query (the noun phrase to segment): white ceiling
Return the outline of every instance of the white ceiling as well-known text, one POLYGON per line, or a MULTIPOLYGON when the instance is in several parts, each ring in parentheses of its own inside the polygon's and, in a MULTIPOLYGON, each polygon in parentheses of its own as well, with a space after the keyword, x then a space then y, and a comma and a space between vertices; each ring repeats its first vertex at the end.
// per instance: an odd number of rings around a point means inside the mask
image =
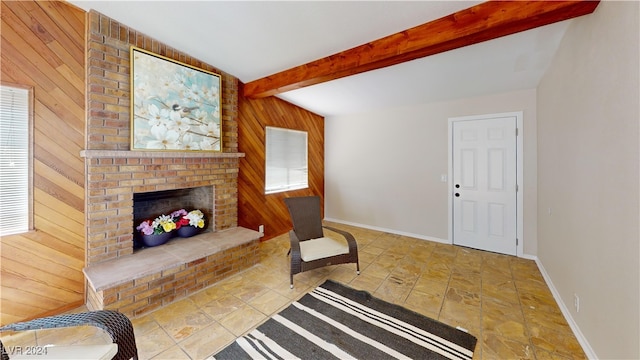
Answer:
MULTIPOLYGON (((238 78, 245 83, 321 58, 433 20, 477 4, 481 1, 122 1, 102 1, 71 0, 70 2, 86 10, 93 9, 238 78)), ((569 21, 554 24, 436 55, 280 94, 279 97, 323 116, 332 116, 376 110, 382 108, 450 100, 536 87, 553 56, 568 25, 569 21)))

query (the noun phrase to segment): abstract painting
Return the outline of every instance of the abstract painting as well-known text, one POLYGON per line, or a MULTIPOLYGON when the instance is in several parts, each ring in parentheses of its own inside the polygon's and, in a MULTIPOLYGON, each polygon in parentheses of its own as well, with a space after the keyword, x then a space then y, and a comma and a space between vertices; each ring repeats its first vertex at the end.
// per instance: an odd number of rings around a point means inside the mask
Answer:
POLYGON ((136 47, 131 47, 130 55, 131 59, 131 150, 198 151, 221 151, 221 76, 150 52, 136 47))

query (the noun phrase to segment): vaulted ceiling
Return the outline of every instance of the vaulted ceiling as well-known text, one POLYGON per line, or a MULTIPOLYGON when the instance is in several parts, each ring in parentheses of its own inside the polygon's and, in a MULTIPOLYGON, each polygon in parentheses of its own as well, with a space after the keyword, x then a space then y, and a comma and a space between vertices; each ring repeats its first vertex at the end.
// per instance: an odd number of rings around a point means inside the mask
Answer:
POLYGON ((235 76, 245 83, 245 94, 252 97, 275 95, 316 113, 326 116, 371 111, 381 108, 449 100, 536 87, 554 55, 571 18, 591 13, 598 2, 575 1, 567 2, 497 2, 483 3, 475 1, 218 1, 97 1, 72 0, 74 4, 86 10, 93 9, 235 76))

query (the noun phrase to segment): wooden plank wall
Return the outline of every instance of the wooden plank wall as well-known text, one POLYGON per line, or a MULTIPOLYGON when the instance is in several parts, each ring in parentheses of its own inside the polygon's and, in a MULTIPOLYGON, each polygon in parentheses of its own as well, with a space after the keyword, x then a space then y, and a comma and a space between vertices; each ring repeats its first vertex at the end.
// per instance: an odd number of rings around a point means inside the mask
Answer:
MULTIPOLYGON (((283 198, 293 196, 316 195, 321 196, 321 204, 324 204, 324 118, 292 104, 275 97, 270 97, 259 99, 250 99, 239 95, 239 118, 238 129, 239 151, 245 153, 245 157, 240 159, 238 191, 239 196, 238 225, 251 229, 258 230, 259 225, 265 225, 265 236, 261 239, 266 240, 287 232, 291 229, 291 223, 283 198), (298 190, 268 195, 264 195, 265 169, 265 126, 272 126, 307 131, 309 146, 309 188, 298 190)), ((241 88, 240 94, 244 93, 241 88)))
POLYGON ((32 87, 34 96, 34 157, 33 161, 34 231, 23 234, 4 237, 0 240, 0 325, 59 312, 84 304, 84 279, 82 271, 85 262, 84 175, 84 161, 78 154, 85 146, 85 11, 63 2, 1 1, 1 74, 3 83, 13 83, 32 87))

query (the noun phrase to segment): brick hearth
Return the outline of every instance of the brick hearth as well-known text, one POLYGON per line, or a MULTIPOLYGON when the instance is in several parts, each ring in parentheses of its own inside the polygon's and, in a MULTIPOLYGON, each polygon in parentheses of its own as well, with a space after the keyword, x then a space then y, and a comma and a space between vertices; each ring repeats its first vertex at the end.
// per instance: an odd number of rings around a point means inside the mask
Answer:
POLYGON ((152 311, 177 299, 183 298, 209 286, 229 275, 246 269, 256 264, 259 258, 257 253, 260 233, 242 228, 235 228, 213 233, 206 233, 185 239, 174 239, 164 245, 139 251, 132 255, 121 257, 115 260, 103 262, 84 270, 89 283, 88 290, 87 307, 92 310, 99 309, 117 310, 131 317, 137 316, 152 311))

